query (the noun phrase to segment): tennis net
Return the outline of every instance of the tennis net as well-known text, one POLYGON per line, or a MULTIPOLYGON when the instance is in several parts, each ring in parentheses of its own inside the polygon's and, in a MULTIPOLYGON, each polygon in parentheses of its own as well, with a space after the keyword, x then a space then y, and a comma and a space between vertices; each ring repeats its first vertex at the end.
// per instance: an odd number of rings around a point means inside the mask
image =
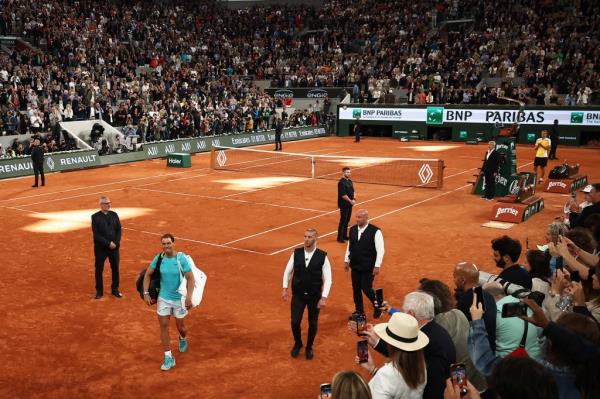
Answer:
POLYGON ((319 155, 260 150, 256 149, 218 146, 213 146, 211 153, 211 167, 216 170, 241 171, 253 173, 336 180, 340 178, 342 168, 348 165, 352 170, 352 177, 353 182, 401 186, 408 186, 434 188, 442 188, 444 163, 442 159, 397 158, 385 157, 366 157, 323 155, 319 155))

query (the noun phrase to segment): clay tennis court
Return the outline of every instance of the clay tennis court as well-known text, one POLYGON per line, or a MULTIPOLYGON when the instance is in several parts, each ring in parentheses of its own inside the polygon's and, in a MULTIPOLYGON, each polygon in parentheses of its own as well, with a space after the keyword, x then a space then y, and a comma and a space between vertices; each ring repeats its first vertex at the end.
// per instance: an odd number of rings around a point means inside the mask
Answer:
MULTIPOLYGON (((47 175, 47 187, 31 190, 32 177, 0 181, 0 211, 3 255, 0 297, 4 309, 0 341, 0 398, 317 398, 320 383, 328 382, 338 370, 359 368, 354 364, 356 336, 346 330, 346 321, 353 308, 350 278, 343 270, 344 245, 335 242, 338 217, 335 180, 270 175, 263 173, 210 170, 208 153, 192 156, 192 169, 167 169, 163 159, 67 173, 47 175), (176 249, 190 254, 208 277, 203 303, 186 318, 191 348, 183 355, 174 350, 177 366, 167 373, 159 370, 163 356, 155 310, 143 304, 134 287, 136 276, 161 249, 159 237, 167 231, 176 235, 176 249), (319 247, 327 251, 333 266, 333 284, 327 307, 321 313, 313 361, 289 357, 292 344, 289 303, 281 300, 282 273, 293 247, 300 246, 305 228, 315 227, 320 233, 319 247), (94 301, 94 265, 90 215, 98 209, 98 196, 108 195, 124 226, 121 253, 121 300, 109 295, 94 301)), ((347 156, 441 158, 445 164, 443 189, 356 183, 358 205, 353 209, 367 208, 372 222, 382 228, 387 248, 381 272, 373 286, 383 288, 387 301, 400 305, 404 295, 416 287, 421 277, 438 278, 450 284, 453 264, 460 260, 473 261, 486 271, 494 272, 489 240, 505 233, 533 245, 543 243, 544 226, 561 214, 567 195, 540 193, 547 203, 544 211, 507 231, 480 227, 489 220, 491 204, 470 193, 472 176, 478 170, 486 147, 444 142, 399 142, 394 140, 366 139, 357 145, 349 138, 323 138, 283 144, 286 152, 347 156)), ((581 172, 592 182, 600 181, 600 151, 560 146, 558 158, 581 163, 581 172)), ((517 146, 518 171, 532 170, 533 146, 517 146)), ((105 285, 110 283, 110 266, 105 265, 105 285)), ((172 321, 171 338, 175 345, 175 325, 172 321)))

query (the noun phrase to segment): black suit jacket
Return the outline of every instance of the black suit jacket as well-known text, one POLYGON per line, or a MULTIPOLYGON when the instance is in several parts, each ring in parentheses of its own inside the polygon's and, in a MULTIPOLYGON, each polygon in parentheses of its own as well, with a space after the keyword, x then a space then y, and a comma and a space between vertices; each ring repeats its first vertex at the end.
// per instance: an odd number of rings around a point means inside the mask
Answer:
MULTIPOLYGON (((447 331, 433 320, 420 329, 429 339, 429 343, 424 349, 427 373, 427 383, 423 395, 423 399, 439 399, 444 397, 445 382, 450 376, 450 365, 456 361, 456 353, 454 345, 450 336, 447 331)), ((389 355, 386 343, 381 339, 374 349, 388 357, 389 355)))
MULTIPOLYGON (((501 159, 501 155, 497 150, 493 150, 487 159, 484 158, 484 161, 481 169, 484 174, 490 174, 497 173, 499 169, 501 159)), ((487 156, 487 151, 486 154, 487 156)))
POLYGON ((101 248, 108 249, 111 241, 116 244, 118 249, 120 245, 121 235, 121 225, 117 213, 110 211, 105 215, 101 210, 91 216, 94 245, 101 248))

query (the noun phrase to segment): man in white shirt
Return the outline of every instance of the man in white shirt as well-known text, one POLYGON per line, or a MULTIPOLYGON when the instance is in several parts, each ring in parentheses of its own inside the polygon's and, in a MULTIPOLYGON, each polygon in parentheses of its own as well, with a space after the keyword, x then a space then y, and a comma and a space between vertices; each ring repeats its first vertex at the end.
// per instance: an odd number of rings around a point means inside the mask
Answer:
POLYGON ((317 333, 319 311, 326 303, 332 283, 331 266, 326 253, 316 247, 318 236, 317 231, 311 228, 305 231, 303 248, 296 248, 288 261, 283 277, 283 286, 282 297, 286 302, 289 298, 288 291, 288 285, 291 278, 292 282, 291 315, 291 326, 295 343, 291 351, 291 356, 296 358, 303 345, 301 337, 301 323, 305 307, 308 307, 308 325, 309 323, 307 342, 305 353, 306 359, 311 360, 313 356, 313 343, 317 333))
POLYGON ((379 274, 384 254, 384 244, 382 232, 377 226, 370 224, 367 210, 362 209, 357 212, 356 216, 357 224, 351 227, 349 231, 349 240, 345 256, 345 271, 352 270, 351 275, 354 301, 355 305, 355 312, 360 313, 364 313, 362 293, 366 295, 374 306, 374 317, 379 318, 381 311, 376 301, 375 294, 372 286, 374 277, 379 274))

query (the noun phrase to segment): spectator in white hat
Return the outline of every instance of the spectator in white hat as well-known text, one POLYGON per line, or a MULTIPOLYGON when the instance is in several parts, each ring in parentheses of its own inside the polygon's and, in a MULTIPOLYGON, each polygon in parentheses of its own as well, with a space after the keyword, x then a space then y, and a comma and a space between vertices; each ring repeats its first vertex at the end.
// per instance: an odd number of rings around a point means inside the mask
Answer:
POLYGON ((366 363, 361 363, 362 367, 369 371, 373 377, 369 383, 373 399, 412 399, 422 398, 427 379, 426 367, 423 349, 429 342, 429 338, 420 330, 418 321, 412 316, 405 313, 398 312, 393 314, 388 323, 381 323, 373 327, 378 337, 387 344, 390 361, 380 368, 376 367, 370 352, 366 363))

